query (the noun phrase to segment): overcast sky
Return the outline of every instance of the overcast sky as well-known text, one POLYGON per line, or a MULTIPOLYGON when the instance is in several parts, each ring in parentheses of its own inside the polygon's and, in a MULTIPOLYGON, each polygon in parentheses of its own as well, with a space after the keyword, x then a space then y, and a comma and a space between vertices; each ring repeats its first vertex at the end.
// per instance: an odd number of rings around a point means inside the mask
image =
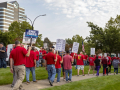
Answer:
MULTIPOLYGON (((52 41, 56 41, 56 39, 59 39, 72 38, 72 36, 78 34, 84 38, 89 35, 90 28, 88 26, 86 22, 89 21, 102 27, 104 27, 107 22, 110 18, 111 17, 115 18, 117 14, 120 15, 120 0, 17 0, 20 6, 21 7, 25 8, 25 14, 32 20, 34 20, 35 17, 39 15, 46 14, 46 16, 38 18, 35 22, 34 26, 35 30, 39 30, 39 34, 42 34, 43 36, 42 40, 43 39, 46 37, 47 37, 52 41)), ((4 2, 6 0, 0 0, 0 2, 4 2)), ((7 0, 10 1, 12 0, 7 0)), ((28 19, 27 21, 29 21, 28 19)))

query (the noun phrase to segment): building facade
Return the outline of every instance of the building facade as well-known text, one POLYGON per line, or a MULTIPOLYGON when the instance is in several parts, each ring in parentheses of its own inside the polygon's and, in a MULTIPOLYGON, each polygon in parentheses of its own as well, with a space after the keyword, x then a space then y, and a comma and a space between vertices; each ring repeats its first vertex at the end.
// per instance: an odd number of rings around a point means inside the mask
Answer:
POLYGON ((14 21, 23 22, 21 21, 26 21, 26 18, 19 18, 22 17, 26 17, 25 13, 25 9, 21 7, 19 7, 19 5, 17 1, 14 1, 10 2, 4 2, 0 3, 0 30, 4 31, 2 32, 8 31, 9 25, 14 21))

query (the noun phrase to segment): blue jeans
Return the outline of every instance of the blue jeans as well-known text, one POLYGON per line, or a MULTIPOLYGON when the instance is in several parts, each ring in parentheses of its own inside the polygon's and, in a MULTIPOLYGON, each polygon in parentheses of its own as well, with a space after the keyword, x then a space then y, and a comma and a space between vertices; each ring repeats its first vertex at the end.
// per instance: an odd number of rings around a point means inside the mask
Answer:
POLYGON ((3 68, 1 67, 6 68, 7 67, 6 60, 6 58, 0 58, 0 68, 3 68))
POLYGON ((65 69, 66 81, 70 80, 71 82, 72 76, 72 69, 67 70, 69 69, 65 69), (69 79, 68 76, 68 72, 69 74, 69 79))
POLYGON ((61 70, 61 68, 56 68, 56 73, 58 74, 57 77, 57 82, 60 82, 61 70))
POLYGON ((26 81, 29 82, 29 77, 30 71, 31 71, 33 79, 33 81, 36 81, 35 68, 36 67, 29 67, 31 68, 26 67, 26 81))
POLYGON ((39 67, 39 60, 36 61, 36 66, 39 67))
POLYGON ((47 65, 48 77, 48 78, 52 83, 54 81, 56 73, 55 65, 47 65))
POLYGON ((87 60, 84 60, 84 64, 86 67, 87 63, 87 60))
POLYGON ((42 64, 41 60, 43 59, 39 59, 39 64, 41 61, 41 66, 42 68, 42 64))
POLYGON ((115 71, 117 75, 118 73, 118 68, 114 68, 114 73, 115 71))

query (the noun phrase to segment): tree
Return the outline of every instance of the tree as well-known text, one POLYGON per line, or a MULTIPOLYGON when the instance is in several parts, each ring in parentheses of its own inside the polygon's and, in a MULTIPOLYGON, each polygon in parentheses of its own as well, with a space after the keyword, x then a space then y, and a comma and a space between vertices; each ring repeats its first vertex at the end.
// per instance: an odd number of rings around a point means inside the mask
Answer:
POLYGON ((82 41, 85 40, 81 37, 83 36, 75 35, 71 38, 73 39, 68 38, 67 40, 66 38, 66 49, 71 48, 72 48, 74 42, 78 42, 79 43, 79 47, 78 52, 82 51, 82 41))
POLYGON ((120 17, 118 14, 117 17, 115 19, 111 17, 110 19, 106 24, 105 28, 102 28, 96 25, 91 22, 86 22, 88 23, 88 27, 92 28, 91 29, 89 37, 86 37, 86 39, 89 44, 91 43, 91 47, 95 47, 96 48, 96 52, 100 49, 102 53, 102 51, 105 52, 109 52, 111 54, 113 52, 119 52, 120 50, 120 45, 119 47, 120 39, 120 17))
POLYGON ((8 44, 13 44, 14 42, 15 37, 16 39, 16 35, 13 31, 13 33, 9 32, 4 32, 0 31, 0 42, 3 42, 6 47, 8 44))
POLYGON ((37 39, 36 42, 35 46, 38 47, 43 47, 42 34, 39 34, 37 39))
POLYGON ((52 47, 54 45, 52 43, 48 38, 47 36, 45 39, 44 37, 44 43, 47 43, 48 48, 52 47))
POLYGON ((11 23, 10 27, 9 25, 9 30, 8 31, 12 33, 14 32, 16 35, 16 39, 14 40, 18 40, 22 41, 23 36, 23 32, 24 33, 26 29, 30 29, 31 31, 32 27, 29 23, 25 21, 21 22, 13 21, 15 22, 11 23))

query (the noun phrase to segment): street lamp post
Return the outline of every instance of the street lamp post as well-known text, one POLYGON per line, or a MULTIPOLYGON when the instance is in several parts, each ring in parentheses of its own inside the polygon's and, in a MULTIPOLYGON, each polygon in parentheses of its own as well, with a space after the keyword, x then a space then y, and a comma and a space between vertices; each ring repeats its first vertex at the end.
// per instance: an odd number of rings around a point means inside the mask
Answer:
MULTIPOLYGON (((32 21, 30 18, 26 17, 19 17, 22 18, 26 18, 30 20, 32 26, 32 30, 33 30, 33 26, 36 19, 41 16, 46 16, 46 14, 42 15, 40 15, 35 18, 33 22, 32 21)), ((31 37, 30 44, 31 46, 32 43, 32 39, 31 37)))
POLYGON ((33 22, 32 21, 30 18, 26 17, 19 17, 22 18, 26 18, 30 20, 32 26, 32 30, 33 30, 33 26, 36 19, 41 16, 46 16, 46 14, 42 15, 40 15, 35 18, 33 22))

